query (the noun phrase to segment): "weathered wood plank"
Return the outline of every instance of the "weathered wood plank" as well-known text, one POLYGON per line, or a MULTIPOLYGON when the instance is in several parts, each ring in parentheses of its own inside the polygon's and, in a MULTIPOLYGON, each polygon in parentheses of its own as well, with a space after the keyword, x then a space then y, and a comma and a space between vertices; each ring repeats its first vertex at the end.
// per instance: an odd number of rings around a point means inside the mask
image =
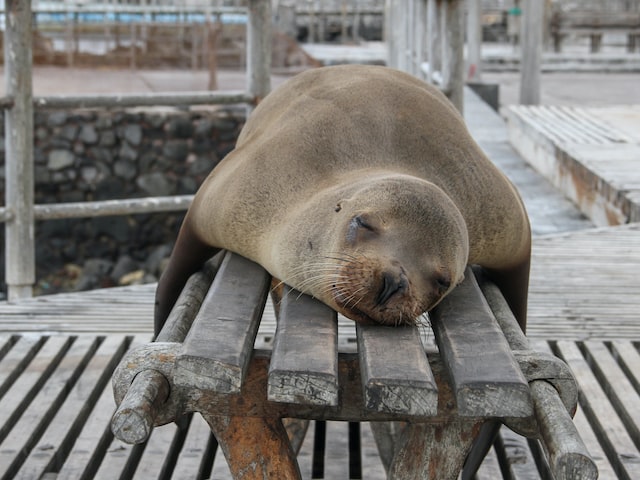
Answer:
MULTIPOLYGON (((112 476, 117 478, 118 462, 114 462, 110 454, 117 455, 122 452, 123 465, 126 462, 131 446, 124 447, 120 445, 123 449, 119 451, 118 447, 109 449, 113 436, 110 429, 110 421, 115 408, 112 388, 109 381, 104 387, 89 416, 80 431, 76 434, 75 441, 68 455, 58 473, 58 480, 74 480, 80 478, 94 478, 104 457, 107 457, 112 476)), ((146 335, 138 335, 129 341, 129 348, 135 348, 150 342, 150 337, 146 335)), ((126 337, 116 336, 116 340, 124 341, 126 337)))
POLYGON ((45 337, 27 337, 21 336, 14 345, 13 342, 8 336, 3 343, 3 350, 8 350, 0 361, 0 398, 3 396, 17 378, 22 374, 24 370, 45 341, 45 337))
POLYGON ((112 372, 122 356, 127 346, 123 338, 107 337, 90 360, 79 379, 73 386, 64 402, 55 413, 45 431, 34 446, 15 478, 27 480, 40 477, 50 471, 57 471, 67 455, 96 400, 109 381, 112 372))
POLYGON ((285 286, 280 308, 280 317, 278 321, 270 366, 267 391, 269 400, 281 402, 334 406, 338 404, 338 337, 336 312, 320 302, 285 286))
POLYGON ((247 368, 269 286, 270 277, 260 266, 238 255, 227 254, 184 343, 182 353, 176 358, 175 373, 175 382, 181 386, 209 387, 221 392, 239 392, 241 384, 247 368))
POLYGON ((172 469, 175 462, 177 443, 178 426, 174 423, 154 428, 148 440, 144 446, 144 450, 137 465, 134 475, 130 478, 137 480, 157 479, 164 478, 172 469))
POLYGON ((200 308, 208 290, 219 268, 223 258, 223 252, 219 252, 214 258, 207 262, 202 270, 192 275, 184 286, 165 323, 158 335, 155 341, 164 342, 183 342, 200 308))
POLYGON ((497 440, 497 447, 501 461, 502 466, 508 473, 513 480, 540 480, 542 477, 538 470, 533 456, 529 447, 527 439, 513 432, 506 427, 502 427, 497 440))
POLYGON ((531 417, 532 413, 532 402, 527 383, 490 309, 481 293, 472 271, 467 269, 465 280, 452 291, 431 313, 431 321, 443 361, 449 372, 454 390, 459 414, 465 416, 531 417))
POLYGON ((361 425, 361 443, 362 465, 362 478, 369 480, 386 480, 387 476, 376 445, 370 422, 363 422, 361 425))
POLYGON ((358 350, 359 354, 365 402, 367 409, 384 412, 407 412, 414 415, 436 415, 438 399, 438 390, 422 344, 418 327, 393 327, 357 325, 358 350))
POLYGON ((580 386, 581 391, 580 404, 599 438, 604 450, 619 478, 630 479, 640 478, 640 454, 633 441, 609 400, 605 392, 576 344, 568 341, 561 341, 557 343, 558 352, 571 368, 580 386))
POLYGON ((187 479, 192 479, 209 478, 211 471, 216 448, 217 444, 208 425, 200 414, 194 414, 191 419, 187 435, 180 451, 173 470, 172 479, 178 480, 187 479))
MULTIPOLYGON (((0 476, 13 476, 23 464, 27 455, 35 445, 65 398, 69 387, 73 385, 85 364, 93 354, 97 346, 96 337, 78 337, 70 346, 68 351, 62 350, 64 356, 34 397, 29 406, 20 411, 20 417, 9 434, 0 445, 0 476)), ((47 369, 51 364, 36 366, 47 369)))
MULTIPOLYGON (((66 337, 53 337, 44 342, 35 342, 39 345, 44 343, 38 352, 0 400, 0 441, 5 440, 21 416, 31 403, 44 383, 64 354, 72 341, 66 337)), ((26 346, 25 350, 31 350, 32 346, 30 341, 26 340, 17 344, 26 346)), ((22 355, 23 351, 18 353, 22 355)))
MULTIPOLYGON (((574 417, 573 421, 590 455, 597 467, 601 479, 616 478, 616 475, 602 448, 598 439, 587 419, 582 408, 578 406, 577 411, 574 417)), ((532 342, 532 348, 538 351, 546 353, 553 353, 551 347, 548 342, 539 340, 532 342)))
POLYGON ((93 477, 93 480, 111 480, 114 478, 132 478, 136 463, 142 451, 142 445, 129 445, 115 438, 113 438, 107 449, 103 459, 98 469, 93 477))

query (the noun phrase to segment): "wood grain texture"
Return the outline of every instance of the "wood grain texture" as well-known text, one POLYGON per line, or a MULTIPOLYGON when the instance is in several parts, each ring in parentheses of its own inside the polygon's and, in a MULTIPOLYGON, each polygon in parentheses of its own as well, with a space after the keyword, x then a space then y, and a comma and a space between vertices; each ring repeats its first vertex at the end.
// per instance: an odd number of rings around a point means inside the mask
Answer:
POLYGON ((209 291, 184 342, 182 351, 176 360, 176 383, 181 385, 216 389, 221 392, 239 392, 250 358, 269 287, 270 277, 262 267, 240 256, 228 253, 221 266, 220 270, 209 291))
POLYGON ((527 383, 490 309, 480 291, 472 271, 468 269, 465 275, 465 280, 444 299, 431 313, 431 322, 442 357, 450 376, 455 393, 459 415, 466 416, 530 417, 532 413, 532 403, 527 383))
POLYGON ((338 402, 338 333, 336 312, 320 302, 289 288, 285 287, 280 309, 280 317, 278 321, 270 366, 267 394, 270 401, 336 406, 338 402))
POLYGON ((390 327, 357 325, 358 348, 366 409, 383 412, 408 413, 412 415, 434 415, 437 411, 438 391, 434 376, 429 365, 421 339, 418 327, 390 327))

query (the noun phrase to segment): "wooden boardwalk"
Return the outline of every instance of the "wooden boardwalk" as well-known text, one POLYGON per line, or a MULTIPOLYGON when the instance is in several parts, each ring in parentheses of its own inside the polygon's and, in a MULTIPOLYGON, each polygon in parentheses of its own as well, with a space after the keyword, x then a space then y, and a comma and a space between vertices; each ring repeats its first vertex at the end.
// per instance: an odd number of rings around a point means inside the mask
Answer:
POLYGON ((577 204, 583 212, 598 226, 615 225, 640 221, 640 120, 640 105, 635 106, 590 108, 541 106, 515 106, 508 109, 509 136, 513 145, 524 158, 556 187, 577 204))

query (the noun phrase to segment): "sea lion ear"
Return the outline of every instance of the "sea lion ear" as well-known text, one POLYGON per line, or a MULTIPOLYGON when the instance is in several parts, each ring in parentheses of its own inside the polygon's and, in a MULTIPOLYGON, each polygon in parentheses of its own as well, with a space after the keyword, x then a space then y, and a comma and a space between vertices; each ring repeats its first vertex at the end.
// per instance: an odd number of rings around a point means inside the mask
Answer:
POLYGON ((336 212, 340 212, 342 209, 342 203, 340 202, 338 202, 335 207, 334 210, 336 212))

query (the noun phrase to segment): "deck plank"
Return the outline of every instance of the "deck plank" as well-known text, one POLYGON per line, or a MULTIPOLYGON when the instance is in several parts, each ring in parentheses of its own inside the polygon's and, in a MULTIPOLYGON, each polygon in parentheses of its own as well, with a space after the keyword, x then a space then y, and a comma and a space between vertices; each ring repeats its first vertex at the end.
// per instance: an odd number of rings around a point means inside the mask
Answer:
POLYGON ((58 470, 100 393, 110 382, 111 374, 122 357, 127 345, 122 338, 107 337, 93 356, 61 406, 55 413, 46 430, 40 438, 16 476, 16 479, 27 479, 40 478, 46 471, 58 470))
POLYGON ((213 448, 216 442, 207 423, 200 414, 197 413, 192 416, 188 431, 183 445, 179 453, 171 479, 177 480, 207 478, 212 468, 214 451, 213 448))
MULTIPOLYGON (((0 476, 13 476, 25 461, 25 455, 33 449, 42 433, 66 397, 67 390, 74 382, 86 362, 90 357, 97 346, 96 337, 78 337, 69 347, 68 351, 64 352, 64 346, 59 352, 66 353, 55 369, 40 388, 27 408, 20 412, 20 417, 0 446, 0 476)), ((35 367, 49 369, 49 364, 39 365, 35 367)))
POLYGON ((561 340, 558 344, 558 350, 561 356, 569 365, 577 379, 581 390, 580 403, 602 445, 607 456, 619 478, 630 480, 640 478, 640 453, 616 411, 576 343, 561 340))

